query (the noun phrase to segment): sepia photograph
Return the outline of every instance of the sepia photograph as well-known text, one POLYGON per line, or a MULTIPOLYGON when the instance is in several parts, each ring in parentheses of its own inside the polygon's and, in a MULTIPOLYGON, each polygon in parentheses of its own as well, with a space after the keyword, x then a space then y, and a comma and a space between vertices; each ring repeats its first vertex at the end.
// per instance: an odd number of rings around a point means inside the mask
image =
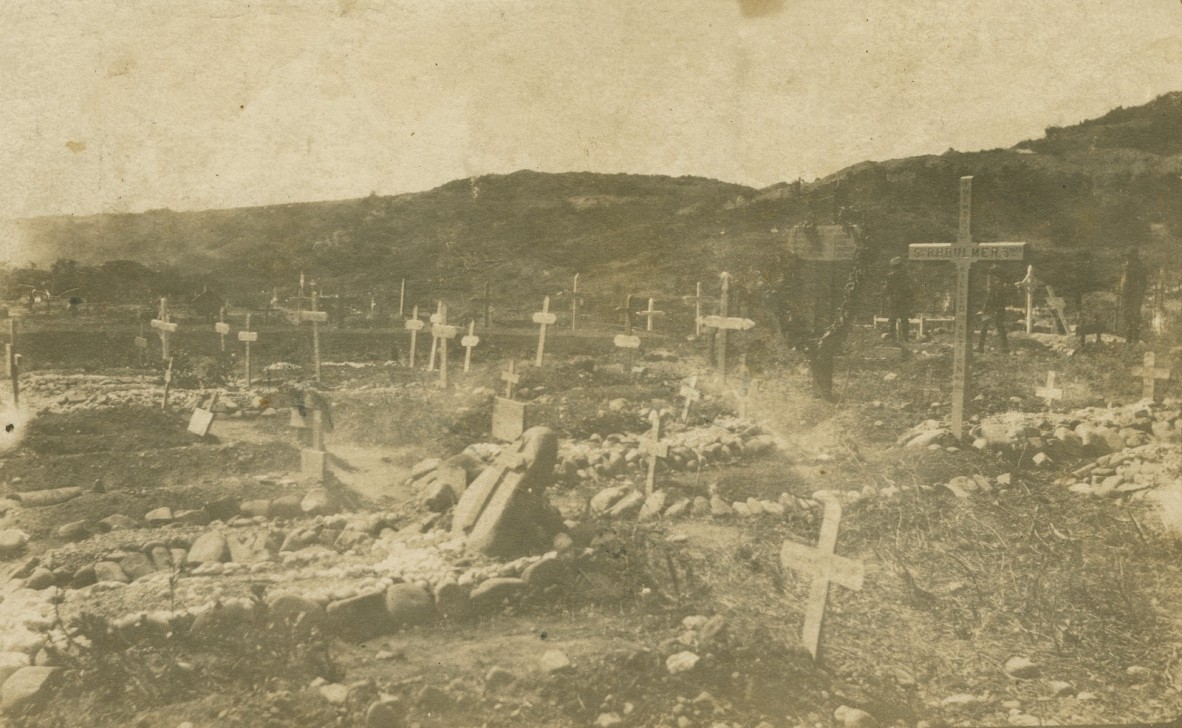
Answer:
POLYGON ((1182 726, 1182 3, 1174 0, 591 0, 574 3, 533 0, 9 0, 0 9, 0 725, 20 728, 951 728, 959 726, 1182 726))

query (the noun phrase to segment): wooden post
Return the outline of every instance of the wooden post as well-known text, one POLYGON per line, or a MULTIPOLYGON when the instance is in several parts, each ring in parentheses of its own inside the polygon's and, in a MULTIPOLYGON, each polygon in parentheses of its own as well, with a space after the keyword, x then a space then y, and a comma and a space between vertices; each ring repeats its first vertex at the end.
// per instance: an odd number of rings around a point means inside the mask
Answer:
MULTIPOLYGON (((319 330, 319 319, 313 317, 311 320, 312 324, 313 336, 314 377, 317 383, 321 383, 321 360, 319 330)), ((311 313, 314 315, 318 313, 318 290, 313 290, 311 294, 311 313)))
POLYGON ((1066 303, 1065 299, 1056 295, 1052 286, 1047 285, 1046 288, 1046 299, 1048 304, 1052 309, 1059 325, 1065 334, 1071 334, 1072 330, 1067 320, 1065 307, 1066 303))
POLYGON ((682 423, 687 423, 691 404, 701 399, 701 392, 696 389, 697 376, 695 375, 682 382, 679 392, 680 396, 684 398, 684 402, 682 416, 682 423))
POLYGON ((409 369, 414 370, 416 363, 416 348, 418 331, 424 327, 424 322, 419 318, 418 305, 413 308, 412 318, 405 320, 404 328, 410 332, 409 369))
MULTIPOLYGON (((727 373, 727 340, 726 327, 718 328, 716 348, 717 361, 721 376, 725 380, 727 373)), ((728 318, 729 296, 730 281, 731 275, 724 271, 721 275, 721 289, 719 311, 719 316, 724 320, 728 318)))
POLYGON ((923 260, 953 262, 956 266, 957 283, 956 294, 956 318, 954 324, 951 431, 958 440, 963 440, 967 393, 969 387, 971 314, 969 310, 970 276, 972 264, 978 259, 999 261, 1008 260, 1023 260, 1025 244, 1020 242, 979 244, 974 242, 971 235, 972 191, 972 176, 960 178, 960 195, 958 237, 956 243, 913 244, 909 246, 909 257, 914 260, 923 260))
POLYGON ((487 280, 484 285, 484 298, 483 323, 483 327, 486 332, 490 330, 491 324, 491 307, 490 284, 487 280))
POLYGON ((702 318, 701 311, 701 282, 696 282, 695 303, 695 338, 701 335, 702 318))
POLYGON ((169 319, 168 304, 167 298, 161 298, 159 318, 151 321, 151 327, 159 331, 162 345, 162 362, 171 358, 170 347, 170 338, 171 334, 176 332, 178 327, 176 323, 171 323, 169 319))
POLYGON ((217 324, 215 324, 215 331, 220 335, 220 349, 221 353, 225 354, 225 338, 227 333, 229 333, 229 325, 225 323, 225 307, 221 307, 219 313, 219 320, 217 324))
POLYGON ((245 348, 244 362, 246 387, 249 388, 252 384, 252 374, 251 343, 257 340, 258 336, 257 332, 250 331, 251 319, 251 315, 248 311, 246 315, 244 329, 238 333, 238 340, 244 344, 245 348))
POLYGON ((161 407, 163 411, 167 411, 169 397, 172 378, 172 372, 173 360, 171 357, 167 360, 167 364, 163 379, 164 384, 163 388, 162 403, 161 407))
POLYGON ((514 359, 509 362, 508 369, 502 371, 501 378, 506 383, 505 388, 505 399, 512 400, 515 398, 516 385, 520 382, 520 375, 516 370, 516 360, 514 359))
POLYGON ((576 273, 573 279, 571 305, 571 331, 575 333, 577 326, 578 304, 578 288, 579 274, 576 273))
POLYGON ((427 372, 435 371, 436 354, 438 349, 439 338, 434 330, 435 326, 443 322, 441 316, 443 309, 443 303, 438 300, 437 305, 436 312, 429 317, 429 321, 432 325, 432 339, 427 372))
POLYGON ((400 286, 399 309, 399 317, 404 317, 405 286, 405 278, 402 278, 400 286))
POLYGON ((534 313, 532 317, 533 322, 540 326, 538 344, 535 362, 535 366, 541 367, 543 363, 547 326, 557 323, 557 319, 556 315, 549 312, 550 299, 547 295, 544 299, 542 311, 534 313))
POLYGON ((440 362, 440 385, 446 388, 448 383, 448 362, 447 358, 448 352, 448 342, 457 335, 457 327, 447 324, 447 309, 446 304, 441 304, 439 315, 439 323, 432 326, 432 333, 439 342, 440 362))
POLYGON ((1020 283, 1024 290, 1025 296, 1025 330, 1027 335, 1033 334, 1033 296, 1035 284, 1033 269, 1033 265, 1028 265, 1026 276, 1020 283))
POLYGON ((631 377, 634 352, 640 347, 640 337, 633 335, 632 312, 632 297, 629 293, 625 298, 624 311, 625 321, 624 325, 625 333, 614 337, 614 346, 624 350, 624 373, 631 377))
POLYGON ((139 366, 142 370, 146 365, 146 357, 148 345, 148 341, 145 335, 145 326, 141 320, 139 334, 134 341, 138 354, 139 366))
POLYGON ((782 546, 781 563, 784 568, 802 572, 812 577, 812 583, 802 631, 802 641, 815 660, 817 659, 830 582, 855 591, 861 590, 864 579, 864 566, 863 562, 837 556, 835 552, 842 511, 840 503, 835 497, 830 496, 823 499, 824 509, 818 545, 815 549, 792 541, 785 541, 782 546))
POLYGON ((659 412, 655 409, 650 412, 651 429, 647 436, 641 439, 639 451, 649 457, 645 489, 646 496, 651 495, 655 485, 655 472, 658 459, 668 458, 669 444, 661 441, 661 417, 659 412))
POLYGON ((480 338, 474 334, 475 320, 469 321, 468 334, 461 339, 461 345, 465 348, 464 371, 465 373, 469 372, 471 359, 472 349, 479 344, 480 338))
POLYGON ((11 382, 13 409, 19 408, 20 400, 19 372, 21 355, 17 352, 17 320, 9 318, 9 334, 10 340, 6 347, 6 357, 9 377, 11 382))

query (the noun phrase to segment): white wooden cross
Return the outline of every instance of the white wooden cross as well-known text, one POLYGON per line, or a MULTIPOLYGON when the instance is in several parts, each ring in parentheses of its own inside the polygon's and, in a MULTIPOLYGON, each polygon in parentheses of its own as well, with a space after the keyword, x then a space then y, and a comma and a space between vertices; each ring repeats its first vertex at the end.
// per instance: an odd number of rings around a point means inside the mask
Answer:
POLYGON ((1026 276, 1019 284, 1024 290, 1025 294, 1025 329, 1027 336, 1033 332, 1033 303, 1034 289, 1036 285, 1036 281, 1034 277, 1034 269, 1033 265, 1028 265, 1026 276))
POLYGON ((655 303, 653 298, 649 298, 647 309, 636 313, 638 316, 646 317, 646 331, 650 332, 653 331, 653 321, 654 317, 663 316, 665 312, 655 310, 654 307, 655 303))
POLYGON ((661 441, 661 417, 659 412, 655 409, 650 412, 651 431, 641 439, 639 449, 640 453, 649 457, 645 489, 646 496, 651 494, 654 489, 656 468, 658 459, 668 458, 669 444, 661 441))
POLYGON ((439 337, 434 331, 434 327, 444 321, 441 317, 444 307, 443 301, 438 301, 437 304, 436 312, 429 316, 429 321, 432 325, 432 339, 427 371, 434 371, 439 341, 439 337))
POLYGON ((514 359, 509 362, 508 369, 502 371, 501 378, 506 383, 505 388, 505 399, 513 400, 516 392, 516 386, 520 381, 520 375, 516 370, 516 360, 514 359))
POLYGON ((1056 387, 1056 377, 1057 375, 1055 371, 1048 371, 1045 386, 1036 388, 1036 396, 1045 400, 1046 405, 1050 410, 1053 406, 1054 400, 1060 400, 1063 396, 1063 390, 1056 387))
POLYGON ((1068 323, 1066 316, 1065 307, 1066 302, 1064 298, 1056 296, 1053 287, 1049 285, 1046 288, 1046 299, 1048 304, 1052 309, 1056 318, 1058 323, 1066 334, 1072 333, 1073 329, 1068 323))
POLYGON ((1136 376, 1142 377, 1143 385, 1142 399, 1151 401, 1155 400, 1155 389, 1156 379, 1169 380, 1171 369, 1159 369, 1155 367, 1156 361, 1155 353, 1151 351, 1144 354, 1142 366, 1136 367, 1131 372, 1136 376))
POLYGON ((696 387, 697 379, 697 375, 695 375, 682 382, 679 391, 679 395, 684 398, 684 402, 682 414, 682 422, 687 423, 691 404, 701 399, 701 392, 696 387))
POLYGON ((755 326, 755 322, 747 318, 729 316, 729 290, 731 278, 729 273, 723 272, 721 276, 721 293, 719 303, 719 314, 700 318, 701 325, 716 330, 715 348, 719 371, 725 380, 727 372, 727 330, 749 330, 755 326))
POLYGON ((148 340, 144 335, 144 325, 141 321, 139 335, 135 338, 134 342, 139 354, 139 364, 141 368, 145 366, 145 357, 148 346, 148 340))
POLYGON ((571 301, 571 330, 572 332, 576 331, 577 325, 578 303, 579 293, 578 289, 579 275, 577 272, 573 279, 571 301))
POLYGON ((969 346, 970 319, 969 302, 971 264, 979 260, 1002 261, 1023 260, 1025 249, 1025 242, 977 243, 973 241, 971 233, 972 199, 972 176, 965 176, 960 179, 959 227, 957 242, 951 243, 910 244, 908 257, 913 260, 941 261, 952 262, 956 265, 957 281, 956 317, 954 327, 954 337, 951 430, 958 440, 963 439, 967 391, 970 385, 969 346))
POLYGON ((416 365, 416 354, 417 336, 418 332, 424 328, 424 322, 419 318, 418 305, 414 306, 411 318, 406 320, 403 327, 410 332, 409 367, 412 371, 416 365))
POLYGON ((178 330, 178 324, 169 322, 168 303, 167 298, 161 298, 159 318, 151 320, 151 327, 159 331, 162 344, 162 361, 170 359, 170 336, 178 330))
POLYGON ((403 278, 400 285, 399 310, 399 317, 404 317, 405 286, 405 279, 403 278))
POLYGON ((802 641, 814 659, 818 658, 819 647, 830 582, 855 591, 861 590, 864 579, 864 564, 860 561, 838 556, 835 552, 842 512, 840 502, 833 496, 823 498, 824 509, 817 549, 788 540, 783 543, 781 554, 781 563, 784 568, 796 570, 812 577, 812 582, 802 630, 802 641))
POLYGON ((613 343, 616 348, 624 350, 625 357, 624 370, 625 374, 631 376, 634 352, 640 347, 641 341, 638 336, 633 335, 632 316, 632 295, 627 295, 624 307, 625 321, 625 333, 617 335, 613 338, 613 343))
POLYGON ((469 371, 472 351, 480 342, 480 338, 474 334, 475 320, 469 322, 468 333, 461 340, 461 344, 465 349, 464 370, 465 374, 469 371))
POLYGON ((251 343, 258 341, 258 332, 250 330, 251 322, 251 314, 247 313, 245 318, 244 329, 238 332, 237 337, 238 341, 244 344, 245 350, 244 363, 246 387, 249 388, 252 384, 252 376, 251 343))
POLYGON ((543 363, 547 326, 555 324, 557 320, 556 315, 549 312, 550 299, 548 295, 544 299, 542 311, 533 313, 532 321, 540 326, 538 344, 535 362, 535 366, 541 367, 543 363))
POLYGON ((320 348, 319 325, 328 321, 328 314, 318 310, 318 291, 314 289, 311 293, 311 310, 300 312, 300 321, 311 322, 313 334, 313 344, 314 374, 316 383, 321 381, 321 359, 320 348))
POLYGON ((225 307, 221 307, 219 313, 219 321, 214 325, 215 331, 220 335, 220 350, 223 354, 225 351, 225 336, 229 333, 230 329, 229 325, 225 321, 225 307))
POLYGON ((439 323, 432 325, 432 334, 439 341, 440 361, 440 385, 446 388, 448 375, 447 366, 448 341, 456 337, 459 331, 456 326, 447 324, 447 305, 442 303, 439 314, 439 323))

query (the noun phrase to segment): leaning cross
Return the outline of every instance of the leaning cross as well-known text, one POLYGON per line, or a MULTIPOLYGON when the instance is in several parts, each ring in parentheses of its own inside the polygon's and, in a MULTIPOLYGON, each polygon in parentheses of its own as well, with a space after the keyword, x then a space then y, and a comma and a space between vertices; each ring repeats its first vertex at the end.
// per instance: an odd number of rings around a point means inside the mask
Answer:
POLYGON ((440 383, 442 387, 447 387, 447 363, 448 341, 456 337, 458 330, 456 326, 447 324, 447 309, 446 304, 441 304, 439 315, 439 323, 432 325, 432 334, 439 340, 440 362, 440 383))
POLYGON ((501 379, 506 382, 505 395, 505 399, 513 400, 516 386, 520 381, 520 375, 516 370, 516 360, 510 360, 508 369, 502 371, 501 379))
POLYGON ((417 336, 418 332, 424 328, 425 324, 419 317, 418 306, 414 306, 411 318, 406 320, 403 327, 410 332, 409 367, 412 371, 416 364, 416 352, 417 336))
POLYGON ((679 395, 684 398, 684 402, 682 416, 682 422, 687 423, 691 404, 701 399, 701 392, 696 387, 697 379, 697 375, 695 375, 682 382, 679 392, 679 395))
POLYGON ((321 382, 321 361, 320 348, 319 325, 328 321, 328 314, 318 310, 318 301, 319 295, 317 290, 312 290, 311 295, 311 311, 300 311, 300 320, 312 323, 313 341, 314 373, 316 382, 321 382))
POLYGON ((245 320, 244 330, 239 331, 237 335, 238 341, 244 344, 245 348, 244 362, 246 387, 249 388, 252 383, 251 343, 258 341, 258 331, 250 331, 251 318, 251 314, 247 312, 245 320))
POLYGON ((225 321, 225 307, 221 307, 219 313, 219 321, 214 325, 215 331, 220 335, 220 350, 223 354, 225 351, 225 337, 230 331, 230 326, 225 321))
POLYGON ((647 309, 636 313, 638 316, 646 317, 646 331, 650 332, 653 331, 653 321, 654 317, 663 316, 665 312, 654 310, 654 299, 649 297, 647 309))
POLYGON ((1053 401, 1062 399, 1063 395, 1063 390, 1056 387, 1056 372, 1052 371, 1048 371, 1045 387, 1040 387, 1036 388, 1036 396, 1045 400, 1046 405, 1049 409, 1053 407, 1053 401))
POLYGON ((543 363, 547 326, 556 323, 557 319, 556 315, 549 312, 550 299, 548 295, 544 299, 542 311, 533 313, 532 321, 540 326, 538 344, 535 362, 535 366, 541 367, 543 363))
POLYGON ((1142 398, 1151 401, 1155 400, 1155 389, 1156 379, 1168 380, 1171 373, 1170 369, 1159 369, 1155 367, 1155 353, 1151 351, 1144 354, 1142 366, 1133 368, 1132 373, 1143 378, 1143 389, 1142 398))
POLYGON ((786 568, 793 569, 812 576, 812 582, 802 630, 802 641, 815 660, 817 659, 822 627, 830 583, 834 582, 848 589, 860 592, 864 578, 864 562, 839 556, 835 554, 842 510, 838 500, 831 495, 824 498, 824 509, 818 544, 816 549, 788 540, 783 543, 781 554, 781 564, 786 568))
POLYGON ((1065 307, 1066 302, 1064 298, 1056 296, 1053 287, 1048 285, 1046 288, 1047 297, 1046 298, 1048 304, 1052 309, 1057 319, 1059 325, 1066 334, 1070 334, 1072 330, 1067 321, 1065 307))
POLYGON ((161 298, 159 318, 151 320, 151 327, 159 331, 162 344, 162 360, 166 360, 170 359, 170 336, 177 331, 178 325, 169 321, 168 306, 168 302, 167 298, 161 298))
POLYGON ((650 415, 651 429, 647 436, 641 438, 639 448, 640 454, 649 456, 648 469, 645 489, 646 495, 651 495, 654 489, 655 473, 658 459, 668 458, 669 448, 668 442, 661 442, 661 417, 659 411, 651 410, 650 415))
POLYGON ((957 242, 951 243, 910 244, 908 257, 913 260, 948 261, 955 263, 957 272, 957 298, 954 331, 954 344, 952 394, 952 432, 960 441, 964 436, 966 394, 969 384, 969 343, 970 317, 969 307, 970 273, 972 264, 978 260, 1006 261, 1023 259, 1026 243, 1022 242, 976 243, 972 240, 971 231, 972 196, 972 176, 965 176, 960 179, 959 227, 957 242))
POLYGON ((479 344, 480 338, 474 334, 475 320, 469 322, 468 334, 461 338, 461 345, 465 348, 464 369, 465 374, 469 371, 472 351, 473 348, 479 344))

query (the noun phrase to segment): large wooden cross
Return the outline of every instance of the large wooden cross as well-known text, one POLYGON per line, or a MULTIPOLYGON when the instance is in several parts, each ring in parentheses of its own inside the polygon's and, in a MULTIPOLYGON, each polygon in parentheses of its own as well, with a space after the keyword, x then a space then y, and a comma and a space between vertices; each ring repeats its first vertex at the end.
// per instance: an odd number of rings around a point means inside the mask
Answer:
POLYGON ((632 295, 627 295, 623 309, 625 318, 625 333, 614 336, 613 341, 614 346, 624 351, 624 373, 628 376, 632 375, 634 353, 640 347, 641 341, 638 336, 633 335, 632 314, 632 295))
POLYGON ((409 367, 412 371, 416 365, 416 349, 418 332, 424 328, 425 324, 419 317, 418 306, 414 306, 411 318, 406 320, 403 327, 410 332, 409 367))
POLYGON ((1132 370, 1133 374, 1142 378, 1143 384, 1142 398, 1151 401, 1155 400, 1156 379, 1169 380, 1171 373, 1170 369, 1159 369, 1155 367, 1156 361, 1155 353, 1151 351, 1144 354, 1142 366, 1136 367, 1132 370))
POLYGON ((731 277, 729 273, 723 272, 721 276, 721 291, 719 303, 719 314, 705 317, 700 320, 700 325, 716 330, 715 348, 718 367, 724 380, 727 373, 727 331, 732 330, 742 331, 751 329, 755 326, 755 322, 747 318, 729 316, 729 290, 731 277))
POLYGON ((475 320, 469 322, 468 332, 461 340, 461 345, 465 349, 464 368, 465 373, 469 372, 471 359, 472 349, 479 344, 480 338, 474 334, 475 320))
POLYGON ((971 348, 969 344, 970 322, 969 299, 971 265, 978 260, 1003 261, 1023 260, 1025 249, 1025 242, 975 243, 971 233, 972 197, 972 176, 965 176, 960 179, 959 227, 957 242, 950 243, 910 244, 909 255, 911 260, 949 261, 955 263, 957 272, 956 307, 956 318, 954 326, 954 339, 952 393, 952 432, 960 441, 964 436, 965 410, 970 373, 969 358, 971 348))
POLYGON ((168 308, 168 302, 167 298, 161 298, 160 304, 159 317, 151 321, 151 327, 159 331, 162 345, 162 361, 166 361, 170 359, 170 336, 177 331, 178 327, 177 323, 171 323, 168 308))
POLYGON ((319 296, 318 291, 314 289, 311 293, 311 310, 299 312, 301 321, 310 322, 312 326, 313 340, 314 377, 316 382, 321 382, 321 356, 320 347, 319 324, 327 322, 328 318, 327 312, 318 311, 318 304, 319 296))
POLYGON ((646 331, 650 332, 653 331, 653 319, 656 317, 663 316, 665 312, 654 310, 655 302, 653 298, 649 298, 647 309, 637 312, 637 315, 646 318, 646 331))
POLYGON ((251 314, 247 313, 245 318, 244 329, 238 332, 237 337, 239 342, 243 343, 245 348, 244 364, 246 388, 249 388, 252 383, 252 374, 251 343, 258 341, 258 331, 250 331, 251 321, 251 314))
POLYGON ((650 412, 651 429, 649 433, 640 439, 639 452, 649 457, 645 489, 646 496, 653 492, 655 483, 655 473, 658 459, 668 458, 669 444, 661 441, 662 425, 660 413, 655 409, 650 412))
POLYGON ((221 307, 219 311, 219 321, 214 325, 215 331, 220 337, 220 350, 223 354, 225 351, 225 337, 230 331, 230 326, 225 321, 225 307, 221 307))
POLYGON ((540 326, 537 352, 534 366, 541 367, 543 363, 547 327, 556 323, 557 319, 556 315, 549 312, 550 299, 548 295, 544 299, 542 311, 533 313, 532 321, 540 326))
POLYGON ((1048 371, 1045 386, 1036 388, 1036 396, 1044 400, 1048 409, 1052 409, 1054 401, 1062 399, 1063 395, 1063 390, 1056 387, 1056 377, 1057 375, 1055 371, 1048 371))
POLYGON ((520 380, 520 375, 516 370, 516 359, 510 360, 508 368, 502 371, 501 378, 505 383, 505 399, 513 400, 515 397, 516 387, 520 380))
POLYGON ((781 553, 781 563, 784 568, 796 570, 813 577, 802 630, 802 641, 815 660, 817 659, 830 582, 855 591, 861 590, 864 578, 864 564, 860 561, 838 556, 835 552, 842 512, 840 503, 834 496, 824 497, 824 509, 818 544, 816 549, 788 540, 783 543, 781 553))
POLYGON ((457 336, 458 330, 456 326, 447 324, 447 305, 442 303, 439 316, 440 321, 432 326, 432 334, 439 340, 440 360, 440 386, 447 387, 448 363, 447 358, 449 341, 457 336))
POLYGON ((1046 299, 1048 304, 1051 308, 1059 326, 1062 328, 1064 333, 1068 334, 1072 333, 1072 329, 1067 320, 1066 315, 1066 299, 1056 295, 1052 286, 1048 285, 1046 288, 1046 299))

